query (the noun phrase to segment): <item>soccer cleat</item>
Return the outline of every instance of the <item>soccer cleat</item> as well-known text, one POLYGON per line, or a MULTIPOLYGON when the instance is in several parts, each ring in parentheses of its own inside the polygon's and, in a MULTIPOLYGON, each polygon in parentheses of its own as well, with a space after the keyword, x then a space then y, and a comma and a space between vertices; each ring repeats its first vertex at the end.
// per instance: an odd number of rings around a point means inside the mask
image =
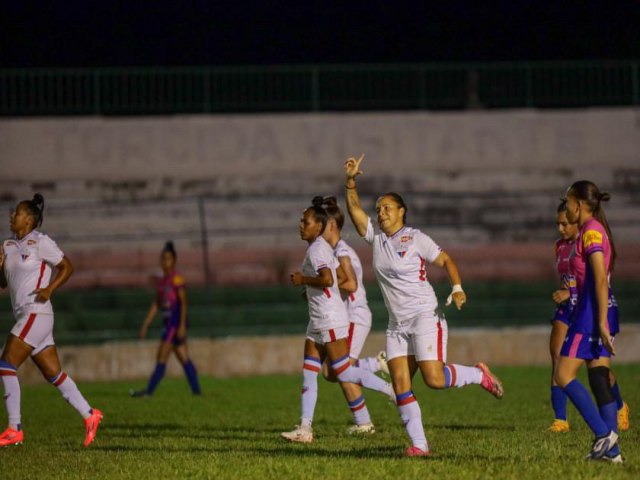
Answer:
POLYGON ((426 457, 430 456, 431 452, 428 450, 423 450, 420 448, 415 446, 411 446, 405 450, 405 456, 410 457, 426 457))
POLYGON ((481 370, 482 372, 481 386, 499 400, 504 396, 504 390, 501 382, 498 377, 491 373, 487 365, 481 362, 475 365, 475 366, 481 370))
POLYGON ((570 427, 568 421, 565 420, 555 419, 553 423, 547 430, 556 433, 564 433, 569 431, 570 427))
POLYGON ((10 427, 8 427, 0 436, 0 447, 4 447, 14 445, 19 445, 23 443, 24 438, 24 434, 22 430, 16 430, 10 427))
POLYGON ((603 436, 595 438, 591 451, 586 458, 594 460, 600 459, 606 455, 616 444, 618 437, 617 433, 611 430, 609 433, 603 436))
POLYGON ((302 443, 311 443, 313 440, 313 433, 311 427, 300 426, 296 426, 296 428, 289 432, 282 432, 281 437, 288 441, 302 443))
POLYGON ((364 424, 358 425, 352 425, 347 429, 347 433, 351 435, 370 434, 375 434, 375 427, 372 421, 364 424))
POLYGON ((86 447, 91 444, 94 440, 97 432, 98 427, 103 417, 102 411, 94 408, 90 416, 84 420, 85 422, 86 435, 85 437, 84 446, 86 447))
POLYGON ((379 371, 388 376, 390 375, 390 373, 386 358, 386 352, 384 351, 380 351, 376 357, 377 361, 378 361, 379 371))
POLYGON ((622 456, 620 453, 614 455, 609 452, 608 453, 604 455, 601 459, 602 460, 608 461, 615 464, 620 464, 624 463, 622 456))
POLYGON ((133 398, 141 398, 148 397, 150 396, 147 390, 146 389, 142 390, 136 390, 130 389, 129 391, 129 395, 133 398))
POLYGON ((623 407, 618 410, 617 415, 617 425, 618 431, 627 431, 629 428, 629 408, 627 403, 623 401, 623 407))

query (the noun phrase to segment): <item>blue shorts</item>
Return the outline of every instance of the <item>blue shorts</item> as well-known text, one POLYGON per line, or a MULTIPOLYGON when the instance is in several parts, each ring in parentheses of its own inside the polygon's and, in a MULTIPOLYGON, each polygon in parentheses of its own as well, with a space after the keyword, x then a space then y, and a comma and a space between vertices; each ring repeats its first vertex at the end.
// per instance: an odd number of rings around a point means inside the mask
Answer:
POLYGON ((611 355, 607 349, 603 345, 600 336, 576 331, 570 328, 560 352, 561 356, 586 360, 596 359, 602 357, 610 357, 611 355))
POLYGON ((571 322, 571 317, 575 308, 571 304, 567 303, 563 303, 558 305, 552 318, 551 323, 555 321, 559 321, 569 326, 571 322))
POLYGON ((170 343, 175 346, 178 346, 184 343, 184 338, 180 339, 177 335, 178 325, 166 325, 163 330, 162 334, 161 339, 163 343, 170 343))

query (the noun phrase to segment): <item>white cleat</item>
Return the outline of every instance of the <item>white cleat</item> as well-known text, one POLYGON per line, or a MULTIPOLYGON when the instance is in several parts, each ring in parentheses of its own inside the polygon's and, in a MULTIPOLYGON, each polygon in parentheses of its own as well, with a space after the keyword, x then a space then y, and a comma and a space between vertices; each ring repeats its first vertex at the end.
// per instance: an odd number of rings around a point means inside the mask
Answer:
POLYGON ((375 427, 372 421, 364 424, 358 425, 351 425, 347 430, 348 435, 375 434, 375 427))
POLYGON ((379 371, 386 375, 390 375, 390 373, 386 358, 386 352, 384 351, 380 351, 377 356, 378 365, 379 367, 379 371))
POLYGON ((617 433, 611 430, 607 435, 600 437, 596 438, 593 444, 591 451, 588 455, 587 458, 594 460, 600 459, 604 457, 617 443, 618 437, 617 433))
POLYGON ((289 432, 282 432, 281 435, 282 438, 288 441, 300 443, 311 443, 313 440, 313 433, 311 427, 300 426, 296 426, 296 428, 289 432))
POLYGON ((624 462, 621 454, 620 453, 614 456, 609 454, 605 454, 601 459, 602 460, 608 461, 615 464, 623 464, 624 462))

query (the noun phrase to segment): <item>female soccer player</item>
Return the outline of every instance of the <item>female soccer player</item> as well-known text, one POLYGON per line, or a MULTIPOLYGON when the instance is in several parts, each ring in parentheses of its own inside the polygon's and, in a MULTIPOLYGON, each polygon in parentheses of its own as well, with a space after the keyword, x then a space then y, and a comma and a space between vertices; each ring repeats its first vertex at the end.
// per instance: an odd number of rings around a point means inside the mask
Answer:
POLYGON ((0 446, 18 445, 24 441, 24 433, 21 426, 21 413, 20 409, 21 391, 16 372, 25 360, 30 356, 45 378, 60 391, 63 397, 84 419, 86 432, 84 446, 92 443, 103 415, 101 411, 90 406, 78 389, 75 383, 61 368, 53 337, 54 315, 50 299, 53 293, 68 280, 73 272, 73 265, 50 237, 36 230, 43 222, 44 198, 39 194, 35 194, 32 200, 25 200, 18 203, 11 215, 10 226, 13 237, 4 241, 0 254, 0 287, 9 289, 12 306, 16 322, 9 335, 0 358, 0 375, 4 388, 4 395, 8 416, 8 427, 0 436, 0 446))
MULTIPOLYGON (((324 197, 322 206, 326 210, 329 217, 323 237, 334 250, 335 255, 345 274, 346 281, 340 285, 341 290, 346 293, 345 305, 346 305, 350 321, 348 342, 350 360, 351 364, 375 373, 381 371, 387 374, 389 373, 384 352, 380 352, 379 356, 358 359, 371 328, 372 320, 372 315, 368 305, 363 279, 363 271, 360 259, 356 252, 341 237, 341 233, 344 223, 344 216, 334 196, 324 197)), ((375 433, 375 428, 370 419, 364 419, 361 414, 359 418, 354 418, 356 423, 348 429, 348 433, 375 433)), ((327 367, 326 363, 323 363, 323 374, 328 381, 337 381, 337 379, 327 367)), ((343 390, 354 389, 357 397, 361 397, 361 389, 358 385, 343 383, 343 390)))
POLYGON ((187 304, 184 278, 175 271, 177 256, 173 243, 169 241, 165 245, 161 253, 160 260, 163 276, 158 280, 156 288, 156 297, 152 302, 139 334, 140 338, 145 338, 149 327, 160 309, 164 322, 164 328, 157 354, 157 363, 145 390, 130 391, 131 396, 136 397, 151 396, 164 376, 166 369, 166 364, 172 350, 182 365, 193 394, 197 395, 201 393, 196 369, 189 357, 186 343, 187 321, 187 304))
POLYGON ((426 264, 431 263, 445 269, 453 287, 447 305, 453 300, 459 310, 466 301, 457 267, 449 255, 445 252, 429 237, 420 231, 405 225, 407 209, 402 198, 397 193, 388 193, 378 198, 376 205, 377 218, 381 233, 375 234, 371 220, 361 207, 355 179, 361 172, 360 167, 364 154, 358 159, 350 158, 345 162, 346 180, 346 196, 348 211, 357 231, 373 248, 373 266, 390 317, 386 337, 387 359, 400 415, 413 445, 405 451, 407 456, 428 456, 430 452, 422 424, 420 408, 411 389, 413 375, 419 367, 425 382, 429 387, 438 389, 464 386, 470 384, 479 384, 498 399, 503 397, 503 385, 489 370, 485 364, 479 363, 474 367, 446 363, 447 327, 446 320, 438 308, 438 302, 432 287, 427 280, 426 264))
MULTIPOLYGON (((552 362, 551 401, 555 416, 554 422, 548 429, 555 433, 567 432, 570 428, 567 419, 567 398, 561 387, 556 384, 554 379, 561 348, 567 333, 577 299, 571 299, 569 290, 572 279, 569 267, 570 258, 575 247, 575 241, 578 234, 578 224, 568 222, 566 211, 566 201, 562 201, 557 208, 556 223, 560 236, 555 245, 557 271, 560 277, 560 288, 554 291, 552 297, 557 306, 552 321, 552 328, 550 338, 550 351, 552 362)), ((629 430, 629 410, 626 402, 622 401, 617 383, 612 371, 610 374, 610 380, 618 408, 618 430, 629 430)))
MULTIPOLYGON (((304 285, 309 309, 309 323, 307 329, 304 351, 301 424, 292 431, 280 434, 284 439, 295 442, 308 443, 313 441, 312 423, 317 397, 317 379, 324 357, 328 357, 331 367, 340 383, 359 384, 366 388, 394 395, 389 385, 371 372, 351 365, 348 344, 349 320, 347 310, 342 300, 339 287, 346 279, 332 248, 322 236, 329 218, 326 211, 322 206, 323 201, 322 197, 314 197, 312 206, 305 210, 299 224, 300 237, 309 244, 302 266, 302 270, 291 274, 291 282, 297 286, 304 285)), ((345 394, 357 424, 365 423, 369 416, 366 407, 364 397, 351 388, 345 394)))
POLYGON ((578 223, 580 229, 576 242, 575 253, 570 260, 570 271, 575 278, 570 285, 571 294, 577 301, 565 341, 562 347, 555 376, 555 380, 576 407, 595 435, 595 440, 587 458, 594 459, 604 458, 620 464, 622 459, 617 441, 617 406, 610 382, 611 356, 615 354, 614 339, 619 330, 617 305, 611 291, 609 278, 615 262, 616 252, 611 232, 601 202, 610 200, 609 194, 600 191, 596 185, 589 181, 577 181, 569 188, 566 195, 567 221, 578 223), (588 392, 576 377, 578 370, 583 363, 587 364, 590 387, 598 405, 597 409, 588 392))

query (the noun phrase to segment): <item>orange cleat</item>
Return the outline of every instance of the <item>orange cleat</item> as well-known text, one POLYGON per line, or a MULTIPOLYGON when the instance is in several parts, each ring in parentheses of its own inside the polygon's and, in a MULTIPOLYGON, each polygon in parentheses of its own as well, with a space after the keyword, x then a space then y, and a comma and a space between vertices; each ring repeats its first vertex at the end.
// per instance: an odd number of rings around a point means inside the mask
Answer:
POLYGON ((618 410, 617 415, 617 426, 619 431, 625 431, 629 430, 629 407, 627 403, 623 401, 623 407, 618 410))
POLYGON ((16 430, 10 427, 8 427, 0 436, 0 446, 3 447, 14 445, 19 445, 23 443, 24 438, 24 434, 22 430, 16 430))
POLYGON ((94 408, 90 417, 86 418, 85 421, 86 435, 84 443, 85 447, 89 446, 95 438, 98 427, 103 417, 102 411, 94 408))
POLYGON ((499 400, 504 396, 504 390, 501 382, 498 377, 491 373, 487 365, 481 362, 475 365, 475 366, 481 370, 482 370, 482 375, 481 386, 499 400))
POLYGON ((570 431, 570 426, 567 420, 555 419, 553 423, 547 430, 556 433, 564 433, 570 431))

